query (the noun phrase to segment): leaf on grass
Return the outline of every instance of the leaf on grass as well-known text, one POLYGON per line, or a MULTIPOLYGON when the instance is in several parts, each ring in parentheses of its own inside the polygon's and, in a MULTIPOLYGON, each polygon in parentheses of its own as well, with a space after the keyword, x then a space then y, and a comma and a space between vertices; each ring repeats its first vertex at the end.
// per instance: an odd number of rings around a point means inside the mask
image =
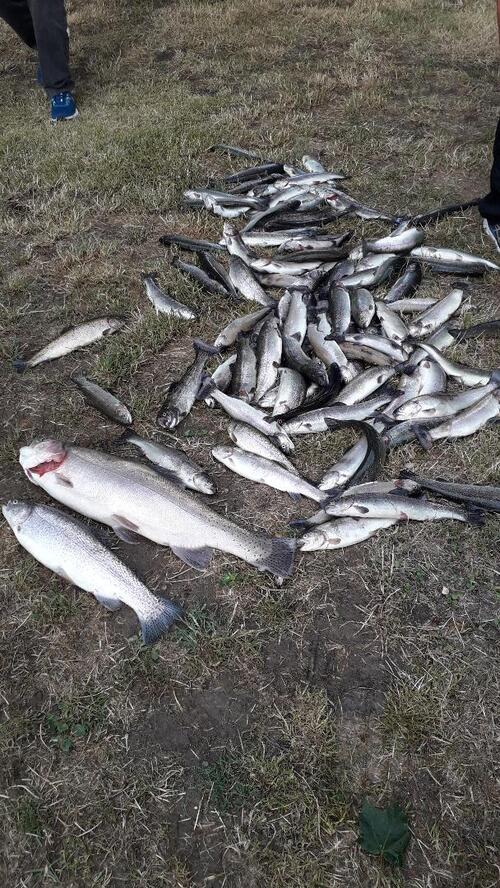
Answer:
POLYGON ((359 817, 359 836, 361 848, 371 854, 380 855, 391 864, 402 866, 404 852, 409 842, 410 834, 407 818, 403 811, 397 806, 390 806, 384 809, 377 808, 365 802, 359 817))

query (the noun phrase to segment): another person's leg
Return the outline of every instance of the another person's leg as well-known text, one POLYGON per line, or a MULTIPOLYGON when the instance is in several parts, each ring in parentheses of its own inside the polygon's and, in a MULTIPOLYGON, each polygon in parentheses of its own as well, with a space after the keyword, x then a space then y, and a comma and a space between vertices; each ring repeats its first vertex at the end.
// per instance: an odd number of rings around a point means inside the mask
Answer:
POLYGON ((59 93, 70 92, 73 88, 73 82, 69 68, 69 40, 67 30, 67 21, 64 0, 27 0, 31 12, 43 82, 48 96, 52 98, 59 93))
POLYGON ((0 17, 14 30, 27 46, 33 49, 36 49, 36 40, 32 18, 29 6, 27 0, 0 0, 0 17))
POLYGON ((479 202, 479 210, 484 219, 483 224, 483 228, 485 232, 493 241, 500 253, 500 120, 498 121, 493 148, 493 163, 490 176, 490 192, 479 202))

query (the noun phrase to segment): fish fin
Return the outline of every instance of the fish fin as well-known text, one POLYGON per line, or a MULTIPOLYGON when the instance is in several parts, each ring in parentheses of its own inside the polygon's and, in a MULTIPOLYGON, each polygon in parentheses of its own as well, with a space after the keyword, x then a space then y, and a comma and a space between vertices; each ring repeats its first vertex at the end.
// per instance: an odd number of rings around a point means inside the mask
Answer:
POLYGON ((143 540, 140 534, 137 533, 139 527, 124 517, 116 514, 111 516, 113 524, 111 524, 112 528, 117 536, 124 541, 131 544, 137 544, 143 540))
POLYGON ((299 502, 301 498, 301 494, 289 491, 287 492, 290 498, 295 502, 299 502))
POLYGON ((290 528, 297 529, 302 529, 306 527, 308 527, 308 523, 309 519, 307 518, 304 518, 300 519, 295 519, 291 521, 288 523, 290 528))
POLYGON ((494 370, 493 371, 490 378, 490 382, 497 383, 500 387, 500 368, 498 368, 494 370))
POLYGON ((131 430, 126 430, 116 438, 112 441, 116 445, 121 445, 126 444, 129 440, 130 436, 134 434, 131 430))
POLYGON ((197 570, 205 570, 209 564, 213 551, 211 547, 203 547, 196 549, 191 549, 182 547, 170 546, 173 553, 188 565, 197 570))
POLYGON ((117 537, 123 541, 131 545, 136 545, 143 541, 143 538, 139 535, 119 525, 112 525, 112 528, 117 537))
POLYGON ((217 387, 210 374, 207 373, 203 376, 198 393, 197 398, 198 400, 202 400, 209 396, 217 387))
POLYGON ((60 474, 56 473, 56 479, 57 483, 63 486, 72 488, 75 485, 69 479, 64 476, 60 474))
POLYGON ((205 353, 209 355, 220 355, 220 349, 199 339, 193 339, 193 347, 196 352, 201 352, 205 353))
POLYGON ((158 598, 155 595, 156 600, 154 606, 149 608, 144 612, 136 611, 140 623, 142 636, 144 644, 152 644, 160 638, 172 624, 176 620, 180 618, 182 614, 182 609, 174 603, 166 599, 158 598))
POLYGON ((296 545, 296 541, 292 539, 282 538, 275 538, 271 540, 271 550, 264 558, 254 561, 254 565, 261 571, 267 571, 279 578, 287 577, 291 575, 293 568, 293 564, 296 545))
POLYGON ((108 594, 94 591, 93 594, 99 603, 106 608, 111 611, 117 611, 121 606, 122 601, 112 594, 108 594))
POLYGON ((19 373, 23 373, 26 369, 28 365, 28 362, 22 359, 14 359, 12 363, 13 363, 13 368, 19 373))
POLYGON ((156 473, 165 478, 175 483, 179 486, 185 488, 186 486, 175 473, 174 471, 168 469, 153 463, 152 462, 151 467, 156 473))
POLYGON ((473 505, 468 505, 466 508, 466 513, 467 523, 471 524, 471 525, 480 527, 484 525, 485 521, 485 516, 483 511, 479 508, 473 505))
MULTIPOLYGON (((402 487, 397 487, 390 491, 391 496, 396 496, 406 498, 410 496, 415 492, 409 491, 402 487)), ((422 496, 422 492, 419 492, 419 495, 422 496)))
POLYGON ((430 450, 432 446, 432 441, 427 430, 417 424, 412 427, 418 441, 425 450, 430 450))

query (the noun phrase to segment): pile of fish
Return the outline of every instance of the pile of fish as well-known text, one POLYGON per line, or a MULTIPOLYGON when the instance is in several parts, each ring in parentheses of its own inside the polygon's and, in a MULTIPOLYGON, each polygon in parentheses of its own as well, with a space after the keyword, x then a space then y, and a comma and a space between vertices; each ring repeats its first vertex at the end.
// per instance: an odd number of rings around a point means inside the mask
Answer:
MULTIPOLYGON (((227 429, 229 443, 213 447, 212 458, 242 477, 318 504, 315 514, 292 523, 303 531, 301 538, 272 538, 243 528, 212 510, 200 496, 216 494, 215 482, 187 454, 167 443, 141 438, 128 429, 119 440, 138 449, 149 464, 50 439, 20 448, 20 463, 28 479, 73 511, 110 526, 120 538, 133 544, 145 538, 170 548, 181 560, 200 571, 207 567, 214 548, 232 554, 281 579, 292 574, 295 550, 335 549, 353 545, 401 521, 456 520, 481 524, 483 512, 500 512, 500 487, 418 478, 406 472, 388 481, 380 478, 389 451, 412 440, 429 449, 438 440, 466 437, 499 420, 500 370, 466 366, 445 355, 448 348, 465 339, 499 335, 499 319, 463 329, 456 320, 464 302, 464 290, 454 280, 449 292, 441 299, 417 294, 425 271, 463 277, 500 270, 497 264, 464 252, 426 245, 426 224, 468 205, 443 208, 425 215, 403 219, 362 204, 344 190, 345 173, 326 170, 317 160, 305 155, 300 167, 279 163, 261 163, 226 177, 224 191, 205 188, 184 193, 189 207, 204 208, 224 220, 220 243, 171 234, 161 237, 162 244, 195 254, 196 262, 173 257, 172 264, 210 294, 225 297, 236 314, 210 344, 194 339, 194 359, 180 378, 170 385, 155 419, 159 430, 172 431, 186 418, 197 401, 221 408, 230 420, 227 429), (355 431, 358 440, 316 481, 303 477, 294 460, 296 436, 345 431, 355 431), (334 231, 339 219, 380 220, 387 232, 352 245, 354 230, 334 231), (218 360, 210 374, 206 364, 218 360)), ((40 561, 114 610, 123 601, 136 610, 145 643, 157 639, 180 613, 176 605, 154 595, 78 521, 53 507, 9 502, 2 511, 20 543, 40 561)), ((20 372, 121 330, 123 318, 99 318, 64 333, 29 360, 14 362, 20 372)), ((80 374, 72 378, 88 402, 117 423, 130 427, 134 421, 128 408, 94 381, 80 374)), ((153 275, 144 275, 146 294, 156 311, 193 322, 197 313, 162 290, 153 275)), ((228 153, 246 157, 245 150, 222 146, 228 153)))

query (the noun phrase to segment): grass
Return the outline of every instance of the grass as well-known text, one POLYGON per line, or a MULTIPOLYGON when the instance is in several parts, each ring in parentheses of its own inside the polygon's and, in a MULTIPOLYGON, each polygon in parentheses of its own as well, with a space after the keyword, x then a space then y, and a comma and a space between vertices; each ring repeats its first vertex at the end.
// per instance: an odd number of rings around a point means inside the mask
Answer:
MULTIPOLYGON (((19 547, 4 522, 0 528, 2 635, 0 743, 3 883, 19 888, 129 885, 168 888, 268 886, 272 888, 440 888, 445 885, 490 888, 499 881, 494 851, 496 702, 495 633, 498 628, 498 523, 491 517, 480 530, 452 522, 395 528, 352 550, 299 556, 293 580, 281 587, 232 558, 218 555, 201 576, 156 546, 126 547, 101 528, 102 536, 151 587, 185 605, 185 620, 153 649, 142 646, 131 611, 110 615, 89 596, 52 576, 19 547), (401 873, 361 852, 357 844, 357 815, 365 799, 379 806, 397 802, 409 813, 413 838, 401 873)), ((340 3, 268 0, 163 4, 150 0, 70 5, 72 51, 81 115, 75 125, 50 127, 44 95, 33 85, 34 59, 3 25, 0 30, 0 303, 3 437, 0 447, 2 498, 47 500, 23 478, 16 459, 19 446, 46 435, 113 448, 118 430, 85 404, 67 378, 78 369, 113 389, 132 408, 139 434, 153 434, 155 414, 167 386, 192 359, 192 337, 212 341, 235 308, 207 294, 169 264, 172 253, 157 242, 166 230, 217 240, 221 221, 181 207, 184 187, 216 183, 241 163, 205 149, 220 141, 252 147, 266 157, 298 160, 305 151, 352 174, 351 192, 363 201, 398 211, 422 211, 482 194, 487 186, 497 89, 496 26, 491 4, 398 0, 340 3), (104 313, 128 318, 124 332, 21 377, 11 373, 10 359, 33 352, 67 326, 104 313), (140 275, 155 271, 161 286, 198 311, 197 321, 173 321, 155 314, 145 295, 140 275)), ((218 483, 215 508, 249 527, 282 534, 301 511, 285 496, 230 475, 210 458, 211 447, 227 439, 224 415, 198 405, 175 435, 154 434, 185 449, 218 483)), ((386 478, 405 467, 424 474, 496 483, 500 461, 497 430, 493 427, 470 439, 436 445, 428 455, 412 444, 389 455, 386 478)), ((299 439, 294 460, 306 476, 317 479, 354 439, 350 433, 299 439)), ((493 257, 473 211, 445 220, 429 232, 429 241, 493 257)), ((467 325, 493 317, 498 298, 496 279, 471 282, 462 318, 467 325)), ((499 364, 493 341, 460 344, 455 358, 488 368, 499 364)), ((451 282, 427 274, 421 295, 443 295, 451 282)), ((357 224, 355 237, 380 233, 376 223, 357 224)))

